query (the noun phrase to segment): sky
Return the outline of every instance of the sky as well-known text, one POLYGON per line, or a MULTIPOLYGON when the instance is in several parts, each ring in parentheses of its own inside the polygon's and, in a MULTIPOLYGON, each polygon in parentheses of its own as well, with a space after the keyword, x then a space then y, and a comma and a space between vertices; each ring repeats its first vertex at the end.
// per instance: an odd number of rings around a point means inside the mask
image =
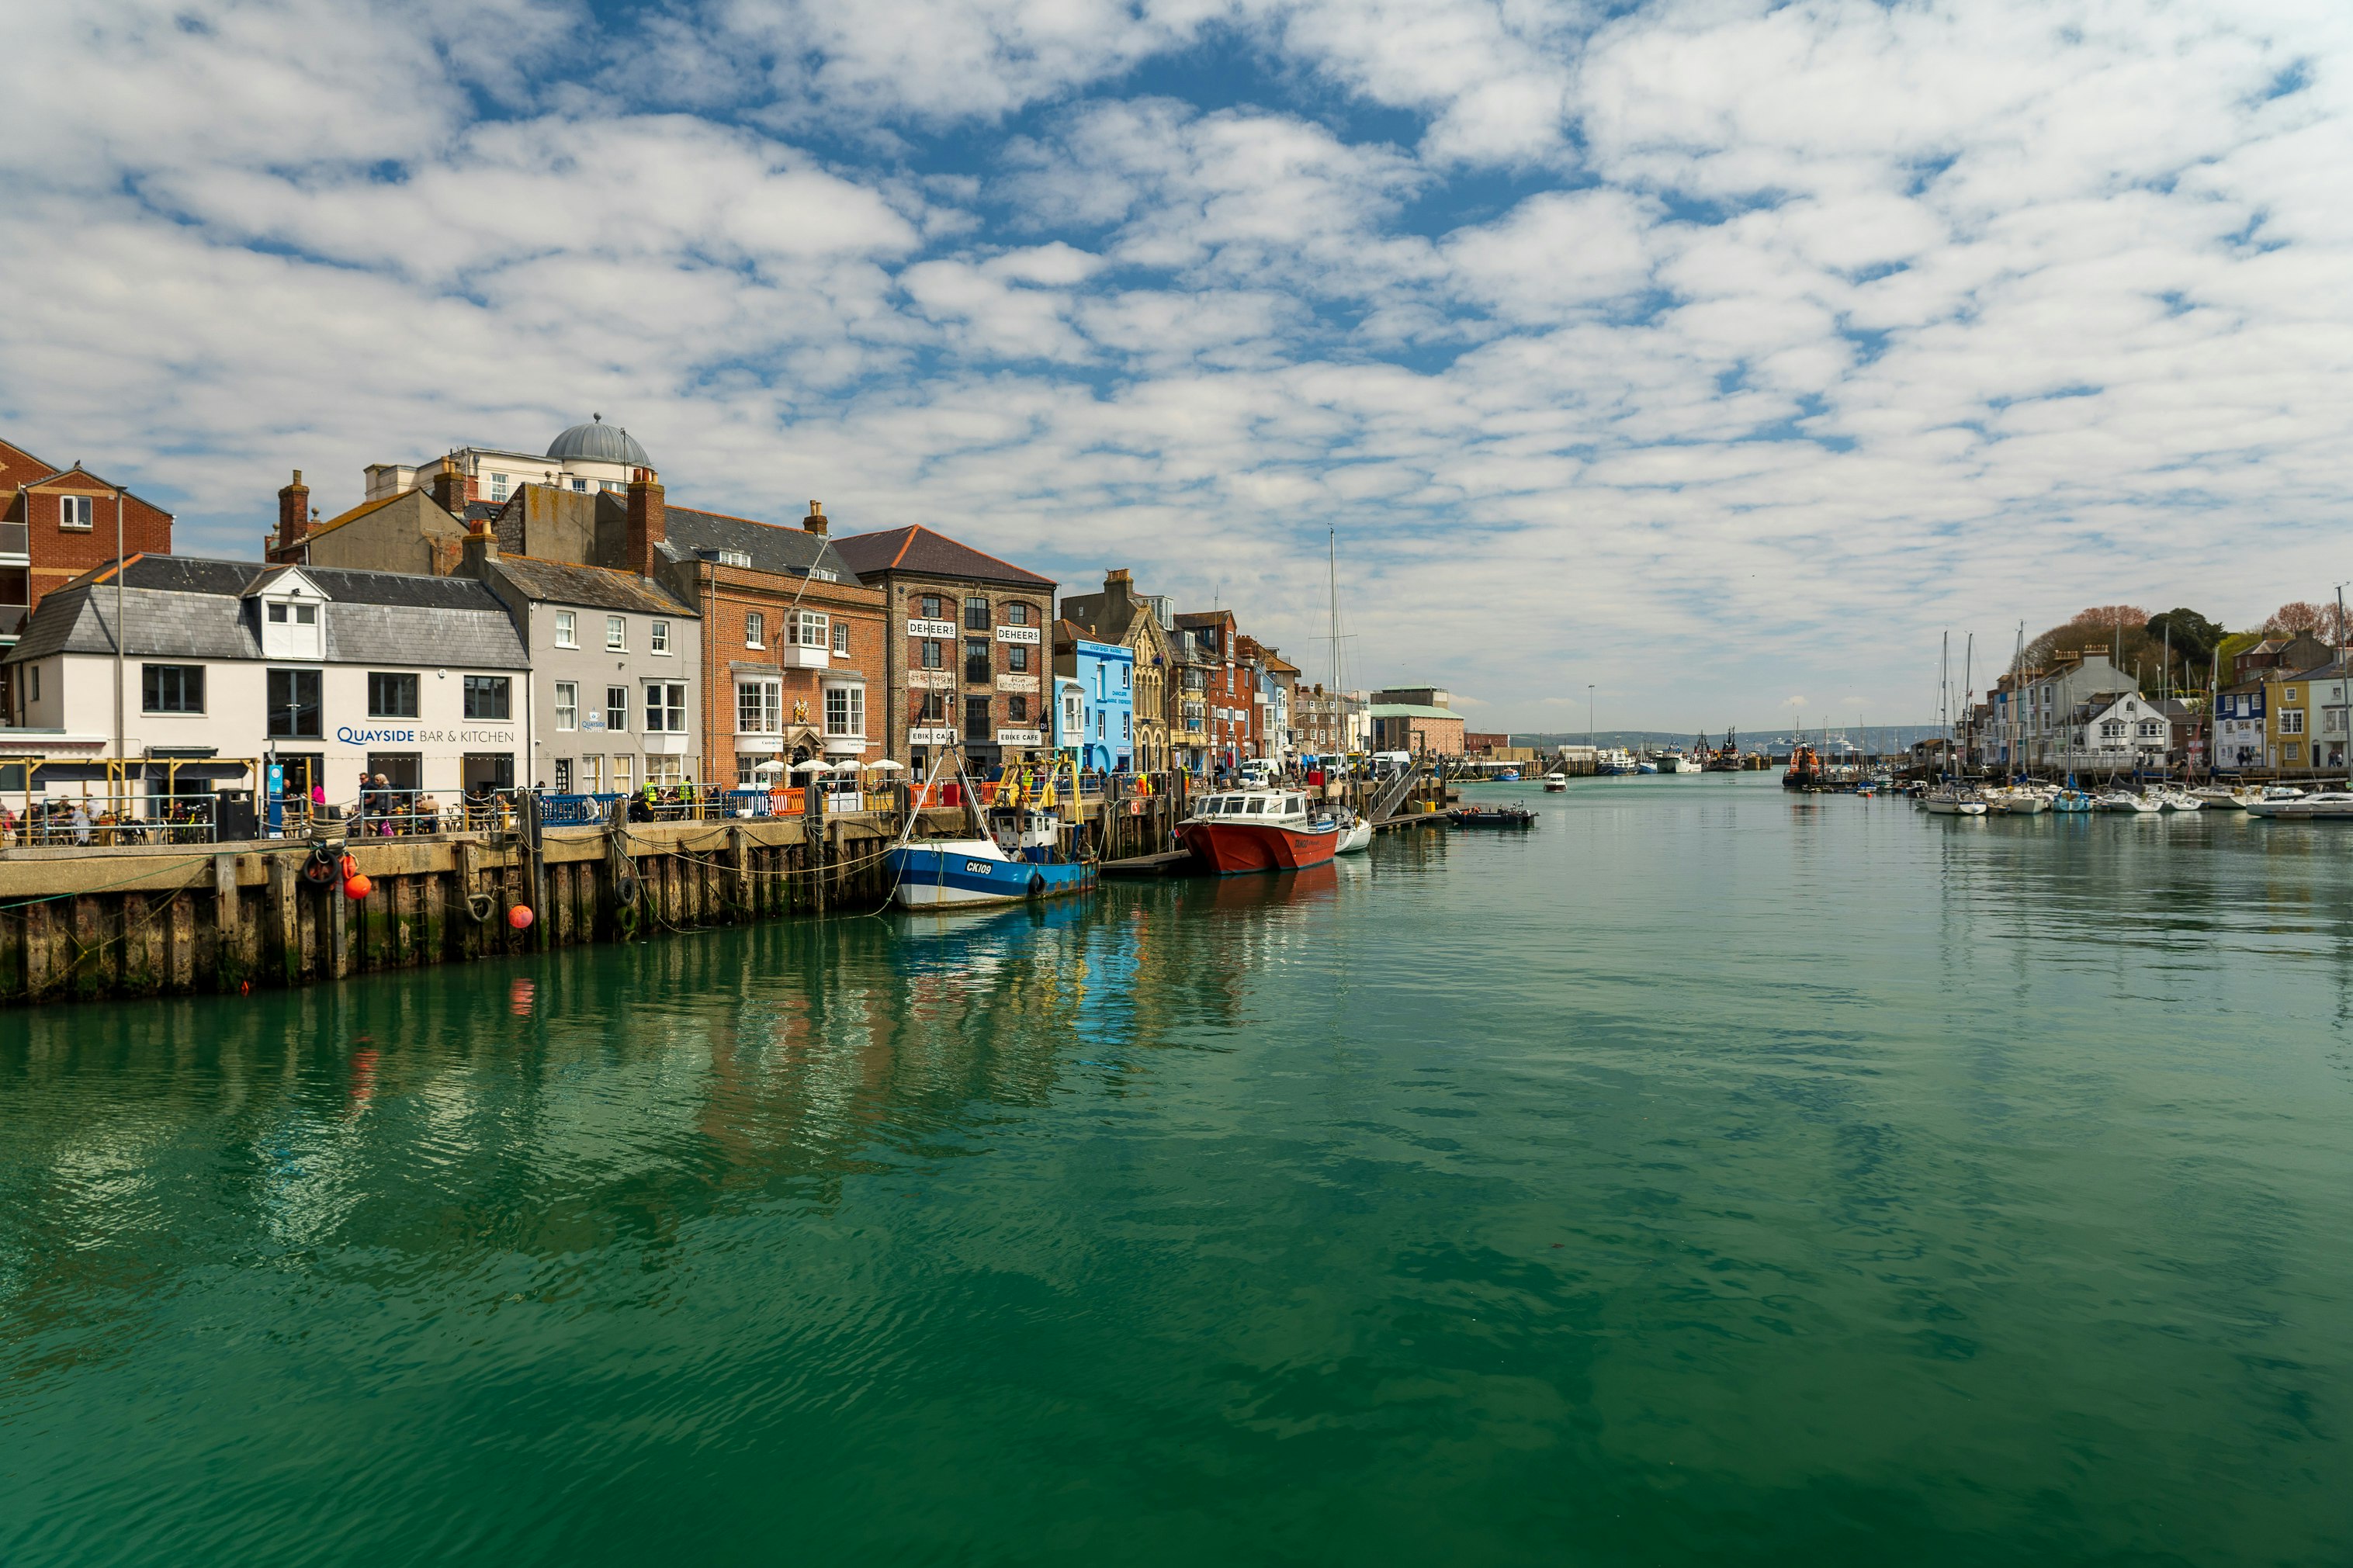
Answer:
POLYGON ((292 468, 328 516, 360 499, 363 467, 478 444, 535 449, 595 411, 639 437, 675 501, 789 522, 818 498, 841 532, 923 522, 1089 592, 1113 565, 1189 610, 1223 604, 1317 680, 1329 675, 1327 544, 1335 542, 1349 683, 1441 683, 1477 728, 1582 729, 1589 686, 1602 727, 1747 728, 1931 719, 1942 634, 1977 635, 1979 666, 2085 604, 2186 605, 2233 626, 2353 577, 2353 5, 2327 3, 1384 0, 791 0, 594 5, 548 0, 34 0, 0 8, 0 58, 16 62, 0 164, 0 436, 62 465, 75 460, 177 511, 179 551, 253 557, 292 468))

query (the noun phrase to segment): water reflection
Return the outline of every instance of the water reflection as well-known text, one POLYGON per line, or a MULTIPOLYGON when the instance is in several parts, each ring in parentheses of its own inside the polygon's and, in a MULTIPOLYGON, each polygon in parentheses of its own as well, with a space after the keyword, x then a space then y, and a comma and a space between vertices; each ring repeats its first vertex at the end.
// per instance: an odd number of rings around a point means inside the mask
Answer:
POLYGON ((21 1032, 0 1053, 9 1100, 0 1287, 12 1311, 87 1310, 94 1269, 171 1270, 187 1238, 186 1181, 203 1183, 202 1224, 248 1225, 231 1250, 378 1249, 418 1258, 497 1247, 552 1255, 675 1234, 686 1221, 746 1198, 832 1205, 851 1174, 981 1152, 1004 1116, 1042 1107, 1080 1058, 1113 1056, 1131 1068, 1168 1048, 1213 1049, 1241 1016, 1254 973, 1316 952, 1348 880, 1328 865, 1304 873, 1108 888, 1095 896, 987 912, 838 919, 565 952, 534 961, 383 976, 301 993, 16 1015, 21 1032))

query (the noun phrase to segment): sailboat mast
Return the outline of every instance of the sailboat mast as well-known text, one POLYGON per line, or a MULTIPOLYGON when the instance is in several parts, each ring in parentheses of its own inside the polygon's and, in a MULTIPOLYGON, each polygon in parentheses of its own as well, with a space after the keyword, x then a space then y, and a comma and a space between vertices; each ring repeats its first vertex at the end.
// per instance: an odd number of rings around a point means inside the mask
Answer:
POLYGON ((1970 633, 1965 645, 1964 678, 1960 692, 1959 708, 1957 723, 1966 722, 1966 717, 1970 709, 1971 694, 1970 670, 1973 653, 1973 633, 1970 633))

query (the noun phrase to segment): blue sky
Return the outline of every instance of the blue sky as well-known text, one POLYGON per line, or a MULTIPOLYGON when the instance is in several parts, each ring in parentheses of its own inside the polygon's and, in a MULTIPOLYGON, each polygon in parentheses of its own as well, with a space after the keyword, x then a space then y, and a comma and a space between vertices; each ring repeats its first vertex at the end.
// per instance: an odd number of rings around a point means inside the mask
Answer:
POLYGON ((1193 607, 1219 600, 1322 678, 1326 530, 1337 530, 1352 679, 1443 681, 1495 727, 1582 728, 1588 681, 1606 725, 1707 728, 1927 718, 1944 628, 1999 650, 2087 603, 2187 604, 2234 625, 2345 580, 2353 335, 2352 9, 2340 4, 1541 4, 1532 0, 936 0, 581 6, 529 0, 82 2, 6 7, 0 54, 22 62, 0 163, 0 433, 58 462, 79 458, 178 510, 183 550, 251 555, 292 467, 331 513, 358 499, 362 468, 475 442, 534 447, 594 410, 639 436, 677 500, 788 521, 814 496, 849 530, 925 521, 1091 590, 1112 564, 1193 607))

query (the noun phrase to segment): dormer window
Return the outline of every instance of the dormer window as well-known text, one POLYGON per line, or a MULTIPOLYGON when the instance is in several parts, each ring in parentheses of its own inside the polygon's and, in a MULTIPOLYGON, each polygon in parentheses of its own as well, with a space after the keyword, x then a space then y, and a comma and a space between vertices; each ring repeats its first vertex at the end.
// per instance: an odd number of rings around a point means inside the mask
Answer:
POLYGON ((319 608, 315 605, 278 601, 272 601, 266 604, 267 617, 271 623, 281 625, 290 624, 307 626, 316 626, 319 608))

